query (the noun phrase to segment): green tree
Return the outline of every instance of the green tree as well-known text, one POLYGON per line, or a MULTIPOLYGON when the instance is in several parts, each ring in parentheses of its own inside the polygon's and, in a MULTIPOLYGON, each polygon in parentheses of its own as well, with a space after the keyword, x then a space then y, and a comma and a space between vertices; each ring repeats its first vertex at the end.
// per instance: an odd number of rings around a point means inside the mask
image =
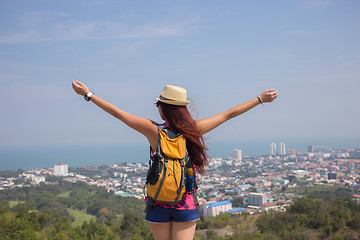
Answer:
POLYGON ((120 227, 121 231, 121 239, 130 239, 134 240, 141 239, 152 239, 152 235, 149 228, 145 225, 145 221, 140 217, 130 213, 129 214, 125 214, 124 218, 120 227))
POLYGON ((82 226, 83 234, 85 234, 86 239, 101 240, 114 240, 119 238, 115 235, 115 233, 110 229, 112 228, 106 228, 103 224, 97 223, 93 221, 90 221, 90 223, 84 222, 82 226))
POLYGON ((9 239, 14 240, 35 240, 37 239, 37 235, 35 231, 32 227, 33 226, 29 225, 27 221, 23 219, 15 219, 15 220, 8 224, 6 228, 7 228, 7 233, 4 237, 5 240, 9 239))
POLYGON ((216 233, 214 229, 208 229, 206 232, 206 234, 207 240, 221 240, 221 237, 216 233))
POLYGON ((239 197, 235 198, 234 197, 231 201, 233 207, 237 208, 239 207, 243 207, 245 206, 243 198, 239 197))

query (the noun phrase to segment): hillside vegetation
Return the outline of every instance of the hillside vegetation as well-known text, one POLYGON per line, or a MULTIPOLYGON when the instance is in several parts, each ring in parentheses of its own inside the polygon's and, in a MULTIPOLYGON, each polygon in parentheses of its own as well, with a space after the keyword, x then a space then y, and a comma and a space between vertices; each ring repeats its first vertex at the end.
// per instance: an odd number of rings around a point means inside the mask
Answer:
MULTIPOLYGON (((142 239, 149 240, 153 239, 150 231, 144 219, 144 201, 133 198, 119 197, 100 188, 81 183, 61 183, 58 185, 33 187, 0 191, 0 239, 65 239, 116 239, 133 240, 142 239)), ((204 222, 198 222, 195 240, 208 240, 277 239, 356 239, 360 237, 360 206, 350 198, 342 198, 336 197, 342 189, 337 189, 331 194, 332 189, 326 188, 322 189, 318 187, 315 189, 301 190, 311 193, 308 197, 298 198, 286 213, 266 213, 254 215, 238 215, 222 214, 216 217, 206 217, 204 222)))

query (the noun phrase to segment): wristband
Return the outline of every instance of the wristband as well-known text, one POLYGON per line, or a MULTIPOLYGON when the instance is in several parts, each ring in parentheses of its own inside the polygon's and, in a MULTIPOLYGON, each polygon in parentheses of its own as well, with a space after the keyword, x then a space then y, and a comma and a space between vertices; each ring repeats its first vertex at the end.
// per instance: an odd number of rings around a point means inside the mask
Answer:
POLYGON ((259 101, 263 106, 263 101, 262 100, 259 96, 257 97, 259 101))

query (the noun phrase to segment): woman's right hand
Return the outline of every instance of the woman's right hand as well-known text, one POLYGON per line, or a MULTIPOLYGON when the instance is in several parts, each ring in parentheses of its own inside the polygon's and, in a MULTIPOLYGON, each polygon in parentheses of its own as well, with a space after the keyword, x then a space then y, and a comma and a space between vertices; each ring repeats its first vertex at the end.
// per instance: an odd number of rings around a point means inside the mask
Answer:
POLYGON ((82 83, 81 82, 72 80, 72 86, 75 92, 78 94, 83 96, 89 93, 90 92, 88 88, 82 83))

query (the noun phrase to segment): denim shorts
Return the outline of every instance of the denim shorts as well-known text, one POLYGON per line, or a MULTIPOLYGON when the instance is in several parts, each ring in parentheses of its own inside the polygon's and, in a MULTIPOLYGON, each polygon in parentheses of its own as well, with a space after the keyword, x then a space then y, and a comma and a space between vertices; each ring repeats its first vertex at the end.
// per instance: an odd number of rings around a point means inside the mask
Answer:
POLYGON ((197 210, 198 209, 188 210, 180 210, 172 208, 165 208, 161 206, 155 205, 154 206, 152 210, 149 209, 146 215, 145 220, 151 223, 157 223, 178 222, 187 222, 199 220, 199 214, 197 210))

